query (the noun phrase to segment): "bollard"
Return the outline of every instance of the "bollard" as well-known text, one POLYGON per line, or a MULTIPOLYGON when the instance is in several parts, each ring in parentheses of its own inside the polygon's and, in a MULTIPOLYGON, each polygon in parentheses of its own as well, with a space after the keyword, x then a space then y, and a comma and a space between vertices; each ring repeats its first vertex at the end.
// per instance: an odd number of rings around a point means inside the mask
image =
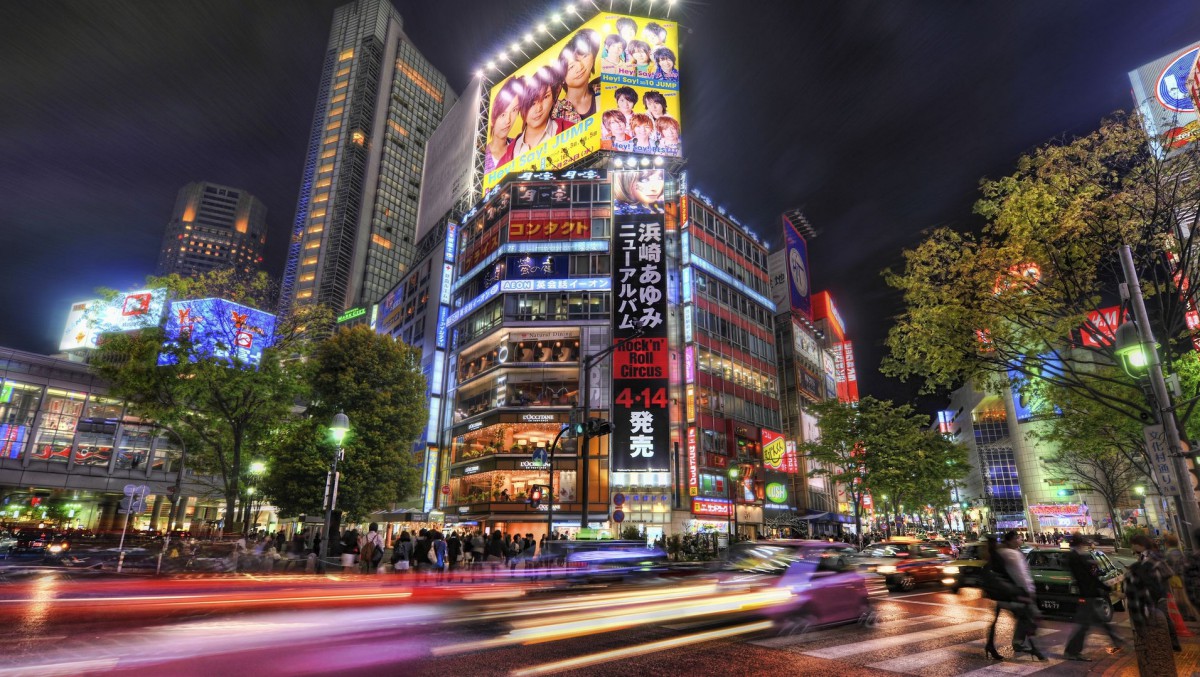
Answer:
POLYGON ((124 559, 125 555, 123 549, 119 554, 117 569, 117 573, 121 573, 124 559))
POLYGON ((1161 611, 1155 610, 1150 617, 1142 621, 1132 623, 1134 638, 1134 647, 1140 675, 1176 675, 1175 659, 1171 644, 1169 630, 1167 625, 1170 621, 1161 611))

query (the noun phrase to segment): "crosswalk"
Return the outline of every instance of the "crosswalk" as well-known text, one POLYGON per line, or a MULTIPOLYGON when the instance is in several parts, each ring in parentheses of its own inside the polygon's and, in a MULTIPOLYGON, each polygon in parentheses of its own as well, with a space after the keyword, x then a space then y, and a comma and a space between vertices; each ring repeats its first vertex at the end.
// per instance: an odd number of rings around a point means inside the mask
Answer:
MULTIPOLYGON (((791 635, 787 634, 750 640, 750 644, 880 671, 924 677, 1008 677, 1041 673, 1048 675, 1083 675, 1097 663, 1076 663, 1063 660, 1063 653, 1072 628, 1069 621, 1043 620, 1038 631, 1038 645, 1048 661, 1037 661, 1026 655, 1014 659, 1008 645, 1012 630, 1012 619, 1003 614, 997 630, 997 644, 1007 660, 995 662, 985 658, 984 646, 991 613, 979 608, 961 609, 962 613, 938 615, 934 608, 927 614, 897 610, 885 611, 871 623, 821 629, 791 635)), ((1106 641, 1100 635, 1092 635, 1084 652, 1099 661, 1107 657, 1103 649, 1106 641)))

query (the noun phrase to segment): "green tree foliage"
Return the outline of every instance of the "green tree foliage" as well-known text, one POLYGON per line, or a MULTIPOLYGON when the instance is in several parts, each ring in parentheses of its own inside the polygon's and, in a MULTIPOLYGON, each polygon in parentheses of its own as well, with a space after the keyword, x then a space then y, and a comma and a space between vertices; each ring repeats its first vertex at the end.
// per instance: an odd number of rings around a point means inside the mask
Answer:
POLYGON ((427 384, 420 368, 419 350, 362 326, 343 329, 316 345, 306 372, 312 398, 307 420, 295 422, 281 432, 273 449, 262 488, 284 514, 317 514, 322 507, 326 473, 335 451, 328 435, 328 426, 337 412, 345 411, 352 427, 344 442, 344 458, 339 464, 340 479, 337 508, 357 520, 411 496, 421 484, 412 453, 413 444, 423 434, 428 418, 427 384))
POLYGON ((1075 487, 1094 491, 1104 498, 1117 537, 1121 538, 1121 524, 1116 508, 1135 485, 1145 482, 1158 489, 1152 478, 1142 424, 1129 415, 1116 417, 1109 408, 1099 406, 1092 400, 1067 390, 1043 384, 1030 384, 1032 388, 1040 387, 1047 404, 1055 407, 1059 413, 1033 425, 1028 434, 1030 438, 1044 443, 1053 451, 1041 457, 1051 476, 1068 482, 1075 487))
POLYGON ((1131 245, 1156 335, 1171 362, 1193 349, 1184 313, 1200 287, 1200 269, 1193 260, 1200 248, 1192 244, 1200 200, 1200 147, 1194 145, 1172 162, 1162 162, 1148 151, 1147 140, 1136 118, 1122 115, 1104 121, 1098 130, 1081 138, 1046 145, 1021 158, 1013 175, 983 182, 975 211, 987 221, 979 234, 937 228, 914 250, 906 251, 904 271, 884 274, 889 284, 902 292, 907 306, 888 335, 884 372, 902 378, 919 377, 929 392, 973 381, 995 391, 1008 386, 1009 372, 1019 373, 1022 379, 1040 378, 1138 421, 1152 412, 1136 382, 1120 371, 1093 367, 1114 364, 1113 347, 1100 328, 1089 322, 1088 312, 1119 303, 1118 285, 1124 281, 1117 252, 1121 244, 1131 245), (1100 337, 1098 347, 1082 345, 1080 329, 1100 337))
POLYGON ((856 529, 861 533, 862 497, 869 492, 876 501, 885 493, 897 506, 910 498, 942 506, 950 499, 947 481, 964 477, 968 469, 966 449, 929 430, 929 417, 914 412, 912 405, 896 405, 867 396, 855 405, 829 400, 811 405, 810 412, 819 419, 821 432, 820 440, 806 442, 802 448, 812 468, 808 475, 828 478, 843 488, 854 509, 856 529))
MULTIPOLYGON (((219 485, 215 488, 225 499, 225 529, 236 530, 235 505, 250 462, 247 450, 265 445, 274 431, 286 422, 295 401, 305 393, 307 387, 299 367, 309 343, 304 331, 307 327, 328 325, 331 316, 324 309, 310 306, 298 309, 291 316, 278 319, 272 345, 266 349, 257 368, 207 354, 185 339, 165 347, 165 334, 160 327, 134 333, 105 335, 92 363, 101 376, 112 384, 112 394, 128 400, 135 415, 175 428, 188 441, 187 467, 217 478, 219 485), (173 364, 159 367, 157 358, 162 351, 171 355, 173 364)), ((272 308, 272 287, 265 275, 242 277, 227 269, 189 279, 174 276, 147 279, 147 288, 167 288, 172 299, 220 297, 260 309, 272 308)))

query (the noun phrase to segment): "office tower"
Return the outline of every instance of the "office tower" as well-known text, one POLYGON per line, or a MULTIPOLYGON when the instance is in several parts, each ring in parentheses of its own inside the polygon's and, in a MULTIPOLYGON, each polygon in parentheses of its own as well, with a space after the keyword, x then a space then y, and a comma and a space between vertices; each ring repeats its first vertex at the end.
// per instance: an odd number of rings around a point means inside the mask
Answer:
POLYGON ((426 141, 458 97, 447 86, 446 79, 419 53, 403 30, 401 17, 388 0, 356 0, 336 9, 326 53, 289 249, 280 304, 284 312, 294 303, 325 303, 337 312, 350 307, 375 303, 399 281, 414 262, 418 200, 426 141))
POLYGON ((191 276, 229 267, 245 273, 255 270, 261 262, 266 236, 266 206, 244 190, 206 182, 192 182, 179 191, 171 219, 165 233, 157 269, 159 275, 178 274, 182 276, 191 276))

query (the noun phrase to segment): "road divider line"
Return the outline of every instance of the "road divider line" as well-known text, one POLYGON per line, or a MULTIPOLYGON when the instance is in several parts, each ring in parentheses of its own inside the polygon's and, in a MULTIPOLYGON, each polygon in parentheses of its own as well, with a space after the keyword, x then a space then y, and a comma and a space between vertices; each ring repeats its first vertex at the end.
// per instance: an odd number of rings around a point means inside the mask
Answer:
POLYGON ((509 674, 513 677, 525 677, 559 672, 665 650, 769 629, 773 624, 769 621, 758 622, 725 628, 628 647, 586 655, 514 671, 509 674))

